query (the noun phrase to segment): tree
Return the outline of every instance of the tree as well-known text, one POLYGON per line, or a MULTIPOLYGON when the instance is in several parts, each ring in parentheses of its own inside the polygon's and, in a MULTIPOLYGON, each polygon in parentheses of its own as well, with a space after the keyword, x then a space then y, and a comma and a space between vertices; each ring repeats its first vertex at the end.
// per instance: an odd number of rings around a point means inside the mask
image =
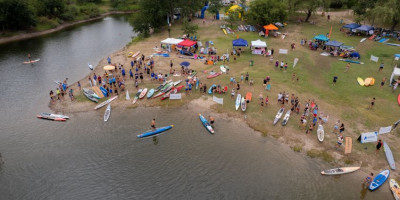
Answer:
POLYGON ((36 2, 36 6, 37 12, 39 16, 46 16, 51 18, 56 17, 61 17, 65 10, 66 6, 66 2, 63 0, 37 0, 36 2))
POLYGON ((287 7, 285 3, 279 0, 255 0, 250 2, 248 14, 247 12, 246 16, 247 20, 250 24, 262 26, 271 23, 279 21, 284 21, 287 17, 288 13, 287 12, 287 7))
POLYGON ((223 6, 223 5, 221 0, 211 0, 210 3, 208 10, 209 12, 214 13, 218 13, 219 11, 223 6))
POLYGON ((232 28, 235 23, 236 25, 236 22, 240 20, 239 16, 240 12, 237 10, 229 12, 228 13, 228 18, 226 18, 226 20, 230 25, 232 28))
POLYGON ((384 23, 388 23, 392 25, 390 30, 394 30, 394 29, 399 22, 400 20, 400 14, 399 16, 400 10, 400 2, 397 0, 381 0, 377 2, 375 7, 369 11, 366 12, 369 13, 373 13, 373 16, 380 20, 384 23))
POLYGON ((309 22, 308 21, 311 16, 313 12, 315 12, 318 7, 323 6, 324 6, 324 1, 322 0, 298 0, 298 3, 296 4, 300 10, 303 10, 305 12, 306 16, 305 22, 309 22))
POLYGON ((139 12, 135 13, 130 19, 130 23, 133 27, 134 31, 141 33, 144 36, 148 36, 149 32, 150 34, 150 29, 153 29, 154 31, 158 31, 162 26, 167 25, 166 17, 167 15, 167 10, 165 6, 165 0, 150 0, 152 1, 144 0, 140 0, 139 3, 139 12))
POLYGON ((182 29, 183 33, 189 35, 195 35, 197 32, 198 28, 199 28, 197 24, 192 24, 187 20, 189 19, 185 18, 183 20, 183 24, 182 29))
POLYGON ((11 29, 16 30, 21 29, 25 29, 35 25, 36 23, 34 19, 33 11, 24 0, 4 0, 0 1, 0 20, 1 28, 2 30, 11 29))

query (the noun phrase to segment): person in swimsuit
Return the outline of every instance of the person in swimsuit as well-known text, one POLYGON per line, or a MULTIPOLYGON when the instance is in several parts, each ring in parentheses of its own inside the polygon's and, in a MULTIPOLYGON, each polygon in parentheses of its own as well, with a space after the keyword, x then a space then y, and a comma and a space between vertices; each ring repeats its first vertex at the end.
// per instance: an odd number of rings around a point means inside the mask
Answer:
POLYGON ((386 81, 386 77, 385 76, 382 80, 380 88, 382 88, 384 85, 386 81))
POLYGON ((373 179, 374 174, 373 173, 369 173, 371 174, 367 176, 364 181, 364 184, 369 185, 370 185, 373 179))
POLYGON ((155 118, 153 118, 153 120, 151 122, 151 128, 155 130, 156 129, 155 125, 156 126, 155 118))
POLYGON ((375 98, 374 96, 370 104, 370 109, 372 109, 375 103, 375 98))
POLYGON ((211 116, 209 116, 210 125, 213 127, 214 123, 214 118, 211 116))

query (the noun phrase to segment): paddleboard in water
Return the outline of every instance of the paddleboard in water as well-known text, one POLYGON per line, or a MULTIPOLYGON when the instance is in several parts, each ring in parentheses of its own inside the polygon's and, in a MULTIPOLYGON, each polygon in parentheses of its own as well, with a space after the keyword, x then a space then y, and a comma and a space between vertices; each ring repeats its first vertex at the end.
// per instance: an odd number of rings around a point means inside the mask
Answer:
POLYGON ((35 59, 37 60, 26 61, 22 63, 26 64, 30 64, 35 63, 41 60, 39 59, 35 59))
POLYGON ((104 122, 107 122, 110 116, 111 110, 111 106, 109 103, 108 105, 104 115, 104 122))
POLYGON ((90 70, 93 70, 93 66, 89 63, 88 62, 88 66, 90 70))
POLYGON ((369 188, 371 191, 375 190, 381 186, 386 181, 390 174, 390 171, 388 170, 384 170, 378 174, 373 180, 370 185, 369 188))
POLYGON ((321 174, 324 175, 337 175, 349 173, 356 171, 360 169, 360 167, 340 167, 342 168, 337 168, 321 171, 321 174))
POLYGON ((200 114, 199 113, 199 117, 202 123, 207 130, 212 134, 214 134, 214 130, 209 122, 207 121, 205 117, 204 117, 200 114))
POLYGON ((245 99, 243 96, 241 99, 241 108, 243 112, 246 111, 247 104, 245 99))
POLYGON ((126 92, 126 100, 130 100, 130 96, 128 90, 126 92))
POLYGON ((173 127, 175 126, 173 125, 169 125, 171 126, 167 126, 155 129, 156 130, 151 130, 147 132, 143 133, 139 135, 136 136, 139 138, 143 138, 151 136, 154 136, 159 134, 172 128, 173 127))
POLYGON ((395 170, 396 169, 395 164, 394 158, 390 148, 386 142, 385 141, 383 142, 384 150, 385 154, 388 162, 391 169, 395 170))
POLYGON ((400 187, 396 181, 397 180, 391 179, 390 180, 389 185, 394 197, 396 200, 400 200, 400 187))
POLYGON ((364 86, 364 81, 361 77, 357 77, 357 82, 358 82, 360 86, 364 86))
POLYGON ((241 99, 241 94, 237 94, 237 100, 236 98, 235 107, 237 111, 239 107, 240 107, 241 99))
POLYGON ((318 127, 317 132, 318 139, 321 143, 324 139, 324 130, 323 125, 320 124, 318 127))

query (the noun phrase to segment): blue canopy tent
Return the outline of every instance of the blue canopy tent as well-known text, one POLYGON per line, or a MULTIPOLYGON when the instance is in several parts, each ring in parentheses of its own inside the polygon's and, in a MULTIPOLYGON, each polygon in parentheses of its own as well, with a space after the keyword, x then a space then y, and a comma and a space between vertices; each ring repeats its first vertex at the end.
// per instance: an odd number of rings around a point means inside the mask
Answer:
POLYGON ((361 25, 360 25, 356 23, 350 23, 352 24, 347 24, 342 27, 345 28, 352 30, 353 29, 359 28, 361 25))
POLYGON ((327 46, 339 47, 343 45, 343 43, 341 42, 339 42, 335 40, 332 40, 324 44, 327 46))
POLYGON ((329 39, 326 35, 321 34, 316 36, 315 35, 314 39, 317 40, 326 42, 330 40, 329 39))
POLYGON ((363 25, 355 29, 357 32, 366 32, 366 34, 370 34, 368 33, 372 30, 374 30, 374 27, 366 25, 363 25))
POLYGON ((247 47, 248 46, 248 42, 245 40, 240 38, 236 40, 233 40, 232 42, 233 46, 247 47))

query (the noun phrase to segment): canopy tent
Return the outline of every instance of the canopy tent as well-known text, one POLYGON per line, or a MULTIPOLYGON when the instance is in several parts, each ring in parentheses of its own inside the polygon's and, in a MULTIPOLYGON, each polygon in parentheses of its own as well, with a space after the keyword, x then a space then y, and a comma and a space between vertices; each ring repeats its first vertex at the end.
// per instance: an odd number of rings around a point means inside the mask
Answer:
POLYGON ((324 44, 327 46, 330 46, 339 47, 343 45, 343 44, 344 43, 340 42, 333 40, 330 41, 324 44))
POLYGON ((257 41, 251 41, 251 45, 252 47, 263 48, 267 47, 267 46, 266 42, 259 40, 255 40, 257 41))
POLYGON ((374 27, 366 25, 363 25, 359 27, 354 30, 365 32, 369 32, 370 30, 374 30, 374 27))
POLYGON ((321 34, 314 37, 315 41, 316 40, 324 41, 325 42, 329 41, 329 38, 325 35, 321 34))
POLYGON ((390 78, 390 83, 389 81, 390 85, 391 85, 393 81, 394 76, 400 76, 400 68, 397 68, 395 67, 390 78))
POLYGON ((274 26, 276 25, 270 24, 269 25, 265 25, 263 28, 266 30, 278 30, 278 27, 274 26))
POLYGON ((189 40, 185 40, 179 43, 178 44, 178 45, 188 47, 194 46, 194 45, 198 42, 189 40))
POLYGON ((172 38, 168 38, 166 39, 162 41, 161 40, 161 44, 165 44, 176 45, 184 41, 185 40, 172 38))
POLYGON ((240 38, 232 41, 233 46, 243 46, 247 47, 248 46, 248 42, 245 40, 240 38))
POLYGON ((352 24, 347 24, 343 26, 343 28, 347 28, 351 30, 354 29, 358 28, 362 25, 360 25, 356 23, 350 23, 352 24))

